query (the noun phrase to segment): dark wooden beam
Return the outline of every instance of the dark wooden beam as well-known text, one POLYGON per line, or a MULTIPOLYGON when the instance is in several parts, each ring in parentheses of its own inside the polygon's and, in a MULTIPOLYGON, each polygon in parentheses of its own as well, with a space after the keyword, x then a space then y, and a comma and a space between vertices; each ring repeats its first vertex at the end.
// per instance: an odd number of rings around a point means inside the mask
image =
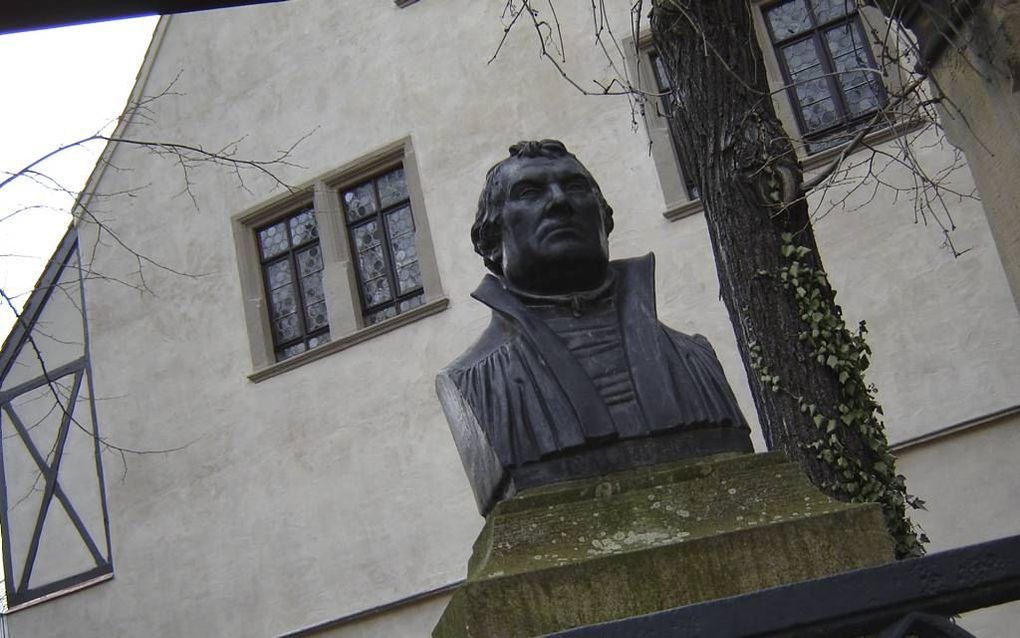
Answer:
POLYGON ((108 20, 150 15, 180 13, 271 2, 278 2, 283 0, 95 0, 87 3, 76 0, 12 0, 5 3, 0 15, 0 34, 108 20))

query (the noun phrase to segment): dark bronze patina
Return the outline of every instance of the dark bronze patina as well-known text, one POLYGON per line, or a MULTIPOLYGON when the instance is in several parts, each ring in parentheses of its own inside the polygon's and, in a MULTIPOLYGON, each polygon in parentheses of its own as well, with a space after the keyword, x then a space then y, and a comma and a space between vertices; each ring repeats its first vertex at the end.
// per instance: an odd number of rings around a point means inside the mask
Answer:
POLYGON ((472 347, 437 375, 437 390, 481 512, 486 515, 495 503, 525 488, 663 462, 728 451, 751 452, 748 428, 711 346, 703 336, 679 333, 658 322, 655 307, 653 255, 610 262, 607 238, 613 227, 613 212, 588 170, 559 141, 520 142, 510 148, 510 157, 496 164, 488 173, 471 234, 476 249, 491 271, 472 295, 493 310, 491 323, 472 347))

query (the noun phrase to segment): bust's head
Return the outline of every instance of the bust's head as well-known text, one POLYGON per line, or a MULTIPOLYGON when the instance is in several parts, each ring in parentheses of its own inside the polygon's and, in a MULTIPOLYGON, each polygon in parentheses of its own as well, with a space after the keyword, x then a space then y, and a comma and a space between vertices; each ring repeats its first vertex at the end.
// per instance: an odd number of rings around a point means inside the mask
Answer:
POLYGON ((613 227, 612 211, 591 174, 558 140, 522 141, 510 147, 510 156, 493 166, 488 172, 471 233, 475 249, 483 258, 487 267, 518 290, 539 294, 562 294, 592 289, 604 282, 608 263, 607 238, 613 227))

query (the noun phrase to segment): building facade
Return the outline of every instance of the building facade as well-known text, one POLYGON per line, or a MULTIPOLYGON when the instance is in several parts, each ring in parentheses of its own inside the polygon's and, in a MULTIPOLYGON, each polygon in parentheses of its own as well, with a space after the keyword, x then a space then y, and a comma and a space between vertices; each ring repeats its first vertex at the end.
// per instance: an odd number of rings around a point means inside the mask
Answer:
MULTIPOLYGON (((408 3, 297 1, 161 18, 132 97, 145 105, 118 128, 117 137, 164 145, 112 144, 78 205, 79 221, 40 291, 38 320, 5 343, 0 396, 5 489, 4 552, 11 636, 428 636, 452 586, 460 580, 481 522, 433 388, 434 373, 467 347, 488 322, 488 310, 468 296, 485 272, 468 235, 486 170, 520 139, 560 138, 589 168, 617 213, 609 247, 615 259, 656 252, 659 318, 679 330, 704 334, 713 342, 748 420, 756 414, 727 314, 721 302, 705 223, 652 99, 643 111, 625 96, 584 96, 541 57, 533 29, 515 30, 493 59, 508 20, 503 4, 453 0, 408 3), (55 410, 41 409, 48 393, 64 400, 55 410)), ((820 249, 846 315, 867 321, 874 355, 871 372, 909 489, 929 503, 917 516, 936 550, 1016 533, 1020 523, 1013 501, 1020 483, 1013 461, 1020 448, 1020 319, 980 201, 963 197, 951 202, 959 257, 944 248, 937 228, 916 223, 913 201, 894 188, 857 188, 847 179, 814 196, 820 249)), ((783 86, 816 67, 828 78, 845 59, 878 61, 870 43, 828 44, 870 17, 852 11, 826 17, 797 0, 753 6, 780 116, 802 137, 805 166, 819 168, 839 149, 823 140, 844 133, 883 99, 884 84, 827 84, 809 96, 783 86)), ((567 73, 587 85, 621 73, 654 88, 654 54, 643 37, 620 37, 623 56, 613 68, 593 41, 589 7, 558 8, 567 73)), ((956 164, 953 149, 932 134, 899 122, 869 138, 870 145, 894 157, 904 142, 933 173, 956 164)), ((1012 612, 1005 608, 972 618, 974 632, 1004 626, 1012 612)), ((911 172, 892 162, 881 175, 890 184, 910 184, 911 172)), ((957 193, 974 188, 967 167, 947 170, 957 193)), ((619 34, 630 31, 626 2, 607 17, 619 34)))

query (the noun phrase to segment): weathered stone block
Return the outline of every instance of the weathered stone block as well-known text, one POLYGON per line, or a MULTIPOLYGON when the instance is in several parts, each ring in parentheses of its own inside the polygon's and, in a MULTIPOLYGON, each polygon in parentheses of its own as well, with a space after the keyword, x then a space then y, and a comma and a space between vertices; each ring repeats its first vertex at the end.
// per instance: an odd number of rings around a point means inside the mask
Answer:
POLYGON ((754 455, 725 455, 640 469, 596 479, 575 481, 525 491, 495 507, 475 544, 466 583, 455 595, 432 635, 436 638, 505 638, 538 636, 562 629, 622 618, 892 561, 893 546, 876 505, 845 504, 828 498, 812 486, 797 466, 776 453, 754 455))

